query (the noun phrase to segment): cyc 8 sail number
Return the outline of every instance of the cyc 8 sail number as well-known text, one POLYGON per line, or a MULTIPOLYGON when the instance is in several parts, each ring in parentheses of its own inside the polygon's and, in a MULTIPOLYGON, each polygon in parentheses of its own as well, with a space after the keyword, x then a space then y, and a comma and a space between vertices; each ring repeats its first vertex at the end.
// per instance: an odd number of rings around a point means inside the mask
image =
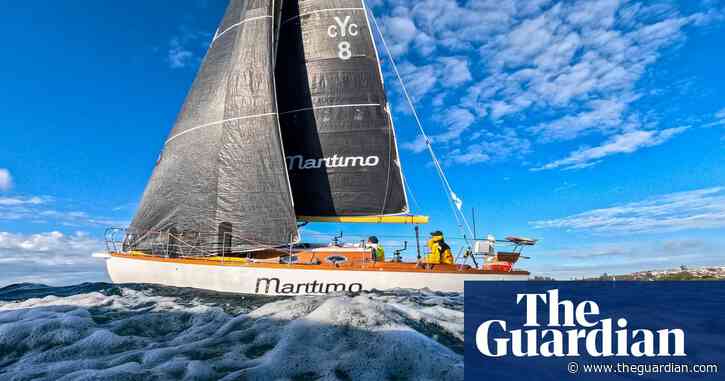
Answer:
MULTIPOLYGON (((349 15, 342 19, 336 15, 334 18, 336 25, 330 25, 328 29, 328 36, 333 39, 339 37, 357 36, 359 33, 359 26, 354 23, 350 23, 351 17, 349 15)), ((343 41, 338 44, 338 57, 343 60, 349 60, 352 56, 350 41, 343 41)))

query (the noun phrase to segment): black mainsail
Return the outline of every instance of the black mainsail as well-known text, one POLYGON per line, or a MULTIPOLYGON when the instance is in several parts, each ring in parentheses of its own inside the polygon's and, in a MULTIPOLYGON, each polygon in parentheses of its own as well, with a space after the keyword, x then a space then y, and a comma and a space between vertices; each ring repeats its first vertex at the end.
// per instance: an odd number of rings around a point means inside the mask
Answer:
POLYGON ((276 70, 278 99, 284 145, 297 216, 361 216, 399 214, 409 212, 392 122, 389 112, 380 66, 363 0, 288 0, 284 2, 276 70))
POLYGON ((296 220, 280 134, 274 82, 274 62, 282 0, 232 0, 170 135, 152 175, 130 229, 131 246, 137 249, 149 249, 157 242, 159 232, 172 232, 187 244, 213 251, 223 244, 231 244, 234 250, 252 250, 265 247, 284 245, 297 240, 296 220))

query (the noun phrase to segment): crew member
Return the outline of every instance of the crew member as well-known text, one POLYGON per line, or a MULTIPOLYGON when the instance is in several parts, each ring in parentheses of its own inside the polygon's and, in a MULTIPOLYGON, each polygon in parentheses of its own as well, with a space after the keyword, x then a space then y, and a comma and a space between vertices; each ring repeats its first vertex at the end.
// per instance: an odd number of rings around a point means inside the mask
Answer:
POLYGON ((370 236, 366 244, 366 247, 372 249, 373 260, 381 262, 385 261, 384 247, 379 242, 378 238, 375 236, 370 236))
POLYGON ((431 264, 454 264, 454 259, 449 245, 445 242, 443 234, 441 231, 436 231, 431 233, 431 238, 428 242, 427 245, 430 250, 430 253, 426 259, 426 263, 431 264))

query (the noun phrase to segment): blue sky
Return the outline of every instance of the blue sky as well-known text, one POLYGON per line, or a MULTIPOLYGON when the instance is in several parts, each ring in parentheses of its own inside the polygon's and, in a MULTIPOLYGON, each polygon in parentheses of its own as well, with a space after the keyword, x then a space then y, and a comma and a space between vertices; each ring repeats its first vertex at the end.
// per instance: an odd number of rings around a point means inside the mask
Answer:
MULTIPOLYGON (((725 265, 725 52, 725 3, 718 1, 582 1, 572 2, 495 0, 369 0, 457 194, 463 199, 466 211, 476 207, 479 233, 532 236, 541 239, 524 266, 537 273, 561 278, 691 265, 725 265)), ((105 279, 101 265, 89 256, 102 248, 103 228, 129 223, 153 166, 226 5, 224 0, 178 2, 133 0, 122 2, 43 1, 2 4, 0 32, 8 37, 0 65, 0 264, 0 284, 28 281, 56 284, 105 279)), ((415 212, 430 215, 433 222, 422 231, 442 229, 452 237, 459 236, 445 197, 385 58, 386 85, 393 107, 403 166, 415 200, 410 201, 415 212)), ((346 226, 314 224, 305 233, 311 241, 342 229, 351 240, 371 232, 388 238, 392 248, 412 233, 408 226, 346 226)))

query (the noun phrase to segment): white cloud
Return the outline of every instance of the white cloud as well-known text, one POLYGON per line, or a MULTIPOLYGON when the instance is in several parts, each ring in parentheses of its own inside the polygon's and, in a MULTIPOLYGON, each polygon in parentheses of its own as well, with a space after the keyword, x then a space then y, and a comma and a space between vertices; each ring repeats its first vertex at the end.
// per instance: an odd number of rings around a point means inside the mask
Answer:
POLYGON ((594 100, 588 104, 588 109, 573 115, 568 115, 556 120, 540 124, 530 129, 534 133, 540 136, 540 140, 544 141, 561 140, 566 140, 574 138, 581 135, 585 132, 591 130, 607 131, 615 129, 623 124, 623 115, 627 107, 627 103, 621 100, 594 100))
POLYGON ((675 42, 682 37, 682 28, 692 21, 691 17, 672 17, 655 23, 638 25, 632 28, 620 28, 615 24, 615 16, 619 1, 589 1, 570 4, 560 3, 538 15, 514 24, 509 32, 495 36, 494 43, 482 47, 482 54, 489 59, 492 76, 499 76, 496 80, 487 82, 488 91, 480 95, 477 100, 485 107, 494 107, 503 103, 512 105, 517 98, 524 97, 533 101, 517 110, 538 106, 565 110, 582 100, 615 99, 630 93, 649 65, 657 60, 659 49, 675 42))
POLYGON ((411 142, 405 142, 401 144, 401 147, 405 149, 409 150, 415 153, 420 153, 426 150, 427 149, 427 145, 426 141, 424 137, 419 135, 420 136, 417 136, 415 140, 411 142))
POLYGON ((442 82, 445 87, 455 87, 466 83, 473 79, 469 69, 468 62, 465 57, 443 57, 439 59, 443 66, 441 69, 443 71, 442 82))
POLYGON ((419 29, 435 39, 442 48, 464 50, 471 47, 471 42, 482 43, 494 31, 499 31, 506 28, 515 10, 506 7, 506 3, 491 1, 483 1, 479 0, 471 1, 465 6, 460 6, 456 0, 435 0, 401 1, 393 0, 388 3, 396 3, 395 12, 402 17, 407 17, 414 20, 419 29))
POLYGON ((414 41, 414 45, 416 52, 420 55, 424 57, 430 56, 437 48, 435 39, 425 33, 421 32, 417 34, 417 35, 414 41))
POLYGON ((465 150, 457 149, 452 150, 446 157, 448 163, 452 163, 469 165, 494 160, 498 161, 506 159, 510 157, 519 157, 529 152, 531 145, 530 141, 517 135, 516 130, 508 128, 498 132, 487 131, 474 133, 470 135, 471 140, 468 146, 465 150))
POLYGON ((417 66, 409 62, 404 62, 399 65, 399 69, 402 77, 404 78, 406 87, 414 101, 419 101, 434 88, 438 81, 438 72, 433 64, 417 66))
POLYGON ((128 225, 128 221, 120 220, 106 217, 92 216, 86 212, 74 210, 66 210, 65 205, 57 205, 56 200, 48 196, 16 196, 12 197, 0 197, 0 220, 13 221, 24 221, 34 223, 78 228, 91 226, 104 227, 119 227, 128 225))
POLYGON ((181 26, 179 29, 179 34, 171 38, 169 42, 169 47, 167 51, 167 61, 171 69, 180 69, 190 67, 199 63, 213 36, 209 33, 196 30, 187 26, 181 26))
POLYGON ((548 170, 557 168, 570 169, 586 168, 595 164, 600 160, 608 156, 625 153, 631 153, 643 148, 659 145, 669 140, 674 136, 687 130, 689 127, 677 127, 658 131, 654 130, 649 131, 641 130, 636 130, 627 132, 614 136, 602 145, 590 148, 582 148, 573 152, 567 157, 547 164, 532 170, 548 170))
MULTIPOLYGON (((431 143, 436 144, 437 148, 453 145, 459 145, 464 138, 466 142, 466 148, 453 148, 443 158, 447 164, 461 164, 468 165, 486 162, 490 160, 501 160, 513 156, 520 156, 529 152, 531 145, 529 140, 518 136, 517 132, 510 128, 494 131, 486 131, 478 130, 470 131, 478 119, 471 111, 460 107, 451 107, 436 119, 446 127, 446 131, 435 135, 427 136, 431 143)), ((425 151, 427 147, 426 141, 422 136, 418 136, 414 141, 401 143, 402 148, 418 153, 425 151)))
POLYGON ((0 274, 0 286, 21 282, 36 282, 60 284, 74 284, 90 281, 107 281, 103 261, 91 257, 92 253, 104 250, 104 244, 82 232, 77 232, 71 235, 67 235, 57 231, 43 233, 27 234, 0 232, 0 265, 4 269, 0 274))
POLYGON ((467 152, 463 152, 459 149, 456 149, 450 152, 448 156, 449 160, 457 164, 471 165, 489 161, 491 158, 487 153, 483 152, 482 147, 478 146, 469 146, 466 151, 467 152))
POLYGON ((718 119, 725 120, 725 108, 724 108, 715 113, 715 117, 718 119))
POLYGON ((49 202, 52 198, 44 197, 33 196, 31 197, 0 197, 0 206, 8 206, 31 205, 40 205, 49 202))
MULTIPOLYGON (((638 130, 656 130, 660 116, 653 112, 642 113, 635 107, 638 101, 648 101, 658 92, 644 87, 653 83, 649 72, 665 50, 685 40, 687 27, 698 26, 720 19, 723 13, 704 3, 697 6, 694 13, 684 14, 672 4, 649 4, 616 0, 597 0, 569 2, 503 0, 472 0, 464 2, 452 0, 379 0, 375 13, 387 12, 385 18, 403 26, 403 18, 413 23, 400 27, 400 36, 390 36, 390 28, 386 29, 386 37, 403 46, 401 57, 407 68, 404 78, 412 89, 419 107, 432 106, 434 114, 440 115, 452 107, 466 108, 480 118, 479 127, 466 129, 465 133, 478 133, 484 128, 499 129, 515 123, 518 129, 532 133, 535 142, 546 143, 576 139, 586 135, 596 134, 614 140, 619 136, 638 130), (446 58, 425 59, 433 51, 446 58)), ((485 158, 470 139, 452 139, 444 149, 455 155, 473 155, 481 162, 485 158)), ((422 152, 421 139, 408 145, 422 152)), ((434 137, 448 132, 434 129, 429 133, 434 137)), ((574 164, 581 166, 591 165, 593 160, 574 164)))
POLYGON ((615 20, 614 16, 620 4, 620 0, 596 0, 592 1, 581 1, 574 3, 571 13, 568 14, 567 19, 570 23, 590 28, 595 27, 601 27, 608 28, 612 26, 615 20))
POLYGON ((551 228, 581 230, 602 233, 617 233, 621 234, 640 233, 657 233, 696 229, 710 229, 725 228, 725 187, 716 187, 669 194, 645 200, 607 208, 593 210, 558 219, 538 221, 530 223, 537 228, 551 228))
MULTIPOLYGON (((89 255, 94 251, 100 249, 101 245, 98 241, 91 238, 81 232, 69 236, 57 231, 28 235, 16 234, 5 232, 0 232, 0 250, 7 252, 12 252, 27 259, 26 254, 49 253, 49 252, 66 254, 70 253, 81 252, 80 255, 89 255)), ((7 261, 9 257, 4 255, 0 261, 7 261)))
POLYGON ((499 36, 501 50, 495 53, 493 57, 495 65, 514 67, 522 65, 529 62, 539 54, 543 52, 545 48, 551 44, 555 33, 561 22, 554 14, 558 14, 561 7, 557 6, 554 11, 547 12, 535 18, 525 20, 516 26, 505 36, 499 36))
POLYGON ((458 138, 475 122, 476 118, 471 112, 465 109, 457 107, 455 107, 448 110, 445 115, 441 118, 447 127, 447 131, 442 134, 436 135, 431 139, 436 142, 446 143, 458 138))
POLYGON ((725 107, 714 114, 714 121, 706 124, 705 123, 704 127, 709 127, 716 126, 725 125, 725 107))
POLYGON ((384 35, 387 36, 386 40, 389 45, 391 52, 394 56, 398 56, 407 53, 409 46, 416 38, 418 34, 418 31, 413 21, 407 18, 393 16, 395 17, 387 17, 383 19, 382 23, 384 30, 384 35))
MULTIPOLYGON (((434 63, 417 66, 409 61, 404 61, 398 64, 398 68, 408 91, 417 104, 424 98, 436 89, 439 84, 443 87, 454 88, 470 81, 472 78, 467 59, 463 57, 441 57, 434 63)), ((439 97, 445 97, 445 92, 437 91, 439 97)))
POLYGON ((184 68, 188 66, 193 60, 194 56, 193 52, 182 46, 178 38, 173 38, 170 42, 170 46, 168 52, 168 60, 170 68, 175 69, 184 68))
POLYGON ((13 186, 13 180, 11 174, 8 169, 0 168, 0 191, 9 191, 13 186))
MULTIPOLYGON (((429 136, 429 140, 433 143, 445 144, 450 143, 460 138, 469 127, 473 125, 476 120, 476 116, 469 111, 465 109, 457 107, 453 107, 445 112, 442 116, 438 118, 447 128, 445 132, 433 136, 429 136)), ((426 141, 422 136, 418 136, 413 142, 406 142, 401 145, 404 149, 407 149, 415 153, 419 153, 426 150, 426 141)))

